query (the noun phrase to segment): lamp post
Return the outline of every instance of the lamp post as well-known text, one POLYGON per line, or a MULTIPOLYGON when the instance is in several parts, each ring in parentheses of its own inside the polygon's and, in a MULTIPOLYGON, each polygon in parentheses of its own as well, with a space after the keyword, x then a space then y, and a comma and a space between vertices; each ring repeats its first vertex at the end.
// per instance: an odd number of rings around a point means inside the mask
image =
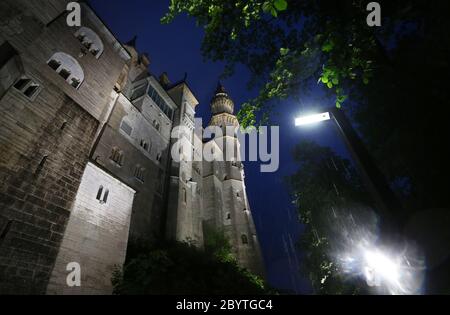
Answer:
POLYGON ((295 119, 295 126, 302 126, 325 121, 332 120, 351 155, 355 162, 364 183, 376 204, 380 219, 381 227, 383 231, 396 233, 400 225, 399 216, 393 214, 401 214, 402 206, 390 188, 386 180, 362 142, 357 133, 352 126, 342 110, 336 108, 332 108, 327 112, 312 115, 302 116, 295 119))
MULTIPOLYGON (((349 258, 347 266, 357 274, 363 274, 369 287, 376 287, 384 293, 397 294, 420 294, 425 270, 422 257, 405 251, 405 239, 400 234, 404 213, 400 203, 390 188, 386 180, 342 110, 333 107, 327 112, 320 114, 298 117, 295 121, 295 126, 301 126, 331 120, 333 121, 338 133, 345 143, 355 163, 365 185, 374 200, 379 222, 376 240, 364 239, 365 233, 357 233, 350 237, 353 241, 343 254, 349 258)), ((364 223, 359 227, 364 231, 364 223)))

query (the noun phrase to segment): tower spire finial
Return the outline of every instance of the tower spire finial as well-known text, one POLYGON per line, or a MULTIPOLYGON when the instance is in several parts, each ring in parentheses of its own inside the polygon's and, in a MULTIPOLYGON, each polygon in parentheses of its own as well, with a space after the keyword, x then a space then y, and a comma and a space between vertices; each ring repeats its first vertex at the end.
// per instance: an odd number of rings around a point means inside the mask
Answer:
POLYGON ((214 115, 223 113, 227 113, 232 115, 234 110, 234 104, 230 97, 229 96, 221 82, 219 81, 214 95, 211 101, 211 110, 213 114, 214 115))
POLYGON ((220 80, 219 79, 217 86, 215 94, 224 93, 226 93, 225 89, 220 80))
POLYGON ((129 41, 125 43, 125 45, 130 46, 136 48, 136 43, 137 37, 135 34, 134 37, 129 41))

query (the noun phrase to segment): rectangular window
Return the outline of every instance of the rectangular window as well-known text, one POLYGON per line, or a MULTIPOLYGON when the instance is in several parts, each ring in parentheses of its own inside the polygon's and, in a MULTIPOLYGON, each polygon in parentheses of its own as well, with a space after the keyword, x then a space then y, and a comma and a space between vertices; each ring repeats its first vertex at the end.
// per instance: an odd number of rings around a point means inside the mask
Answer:
POLYGON ((67 70, 63 68, 63 69, 60 70, 59 75, 65 79, 66 80, 68 79, 71 73, 69 73, 71 72, 67 70))
POLYGON ((169 119, 172 119, 173 112, 171 108, 166 104, 164 100, 158 93, 150 84, 149 87, 148 94, 150 97, 161 110, 169 119))
POLYGON ((127 134, 131 136, 132 130, 132 128, 127 122, 123 121, 121 125, 121 129, 127 134))
POLYGON ((61 63, 57 61, 52 59, 52 60, 49 61, 48 64, 52 69, 56 71, 61 65, 61 63))
POLYGON ((74 88, 78 88, 79 84, 80 86, 80 81, 77 79, 76 78, 72 78, 71 80, 71 84, 74 88))
POLYGON ((14 88, 15 88, 21 91, 31 82, 31 79, 26 78, 22 78, 20 79, 14 84, 14 88))
POLYGON ((16 89, 21 92, 27 97, 32 100, 38 94, 39 90, 39 85, 29 78, 25 77, 22 77, 13 85, 15 89, 16 89))
POLYGON ((144 95, 145 91, 147 87, 147 84, 143 84, 143 85, 136 87, 133 91, 132 95, 131 100, 134 100, 144 95))
POLYGON ((24 92, 24 93, 27 97, 31 98, 37 93, 39 86, 35 84, 31 84, 24 92))

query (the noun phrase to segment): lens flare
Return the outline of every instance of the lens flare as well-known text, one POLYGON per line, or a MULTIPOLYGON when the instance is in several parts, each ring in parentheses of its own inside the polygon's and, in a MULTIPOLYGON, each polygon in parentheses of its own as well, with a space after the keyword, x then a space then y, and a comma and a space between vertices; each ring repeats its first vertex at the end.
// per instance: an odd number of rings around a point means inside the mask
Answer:
POLYGON ((334 233, 331 243, 332 251, 331 255, 339 267, 338 269, 345 278, 362 278, 367 284, 371 292, 375 294, 409 295, 422 294, 425 274, 425 259, 419 248, 407 240, 395 238, 391 240, 384 235, 382 239, 378 227, 378 219, 372 210, 363 213, 362 209, 342 210, 333 221, 334 233))

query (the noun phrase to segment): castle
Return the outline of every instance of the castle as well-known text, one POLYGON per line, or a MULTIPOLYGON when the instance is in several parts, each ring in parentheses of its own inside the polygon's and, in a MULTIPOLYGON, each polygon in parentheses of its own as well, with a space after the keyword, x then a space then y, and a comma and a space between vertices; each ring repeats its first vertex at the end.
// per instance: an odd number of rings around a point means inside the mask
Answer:
MULTIPOLYGON (((82 26, 70 28, 66 22, 68 0, 35 1, 21 0, 3 0, 0 5, 0 294, 108 294, 112 293, 111 276, 115 266, 124 264, 129 239, 151 240, 157 237, 192 241, 201 247, 209 227, 223 230, 230 240, 236 257, 241 265, 258 274, 263 275, 261 255, 246 193, 243 166, 238 156, 233 161, 173 160, 171 153, 174 143, 171 134, 175 127, 184 127, 181 136, 197 155, 193 142, 199 141, 220 156, 226 151, 217 137, 205 141, 198 139, 194 122, 197 99, 185 79, 172 84, 165 73, 158 78, 148 73, 149 57, 136 51, 135 39, 122 45, 87 4, 82 3, 82 26), (77 262, 81 269, 81 286, 68 287, 66 280, 68 273, 67 264, 77 262)), ((238 126, 233 102, 220 84, 210 104, 212 113, 210 125, 219 127, 238 126)), ((224 134, 227 143, 239 149, 237 136, 224 134)))

